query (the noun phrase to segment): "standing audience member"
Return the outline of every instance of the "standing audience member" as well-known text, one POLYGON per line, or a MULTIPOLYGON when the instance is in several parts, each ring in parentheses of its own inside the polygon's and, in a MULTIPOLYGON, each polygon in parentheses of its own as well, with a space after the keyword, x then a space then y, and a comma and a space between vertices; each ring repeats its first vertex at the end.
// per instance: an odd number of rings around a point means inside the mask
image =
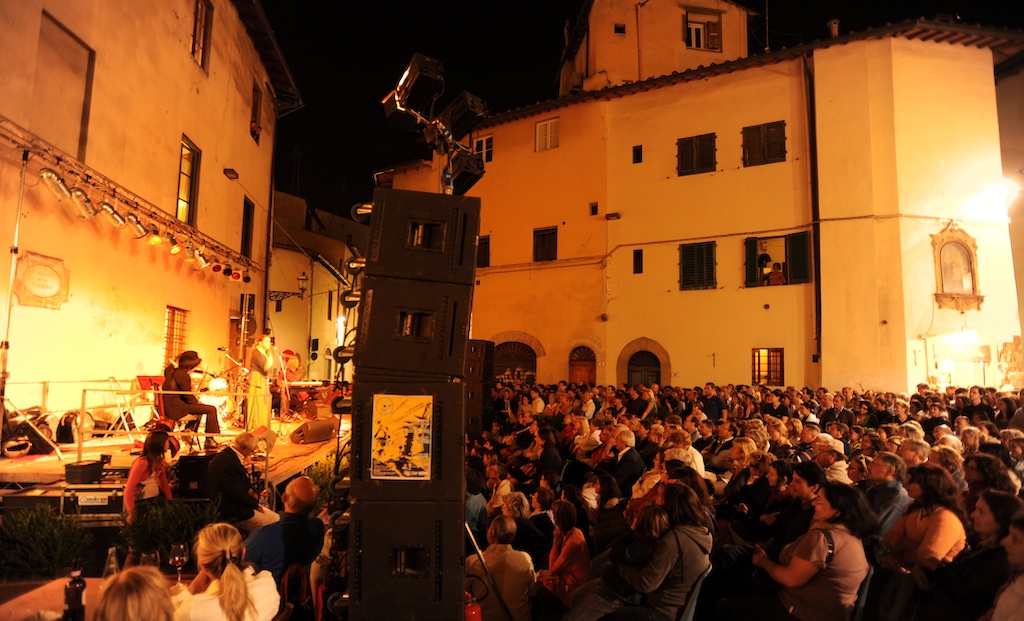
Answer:
POLYGON ((124 490, 124 506, 127 513, 126 523, 133 524, 139 513, 144 511, 150 504, 162 498, 171 501, 172 495, 167 476, 167 465, 165 461, 165 454, 168 449, 169 437, 165 431, 153 431, 148 435, 144 444, 142 454, 132 465, 124 490))

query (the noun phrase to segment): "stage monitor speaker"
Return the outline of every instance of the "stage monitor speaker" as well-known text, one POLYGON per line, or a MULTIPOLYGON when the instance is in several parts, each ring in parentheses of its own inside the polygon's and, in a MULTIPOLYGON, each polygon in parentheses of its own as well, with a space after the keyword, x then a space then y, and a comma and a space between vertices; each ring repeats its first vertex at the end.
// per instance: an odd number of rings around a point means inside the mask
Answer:
POLYGON ((370 382, 360 379, 354 383, 351 449, 351 492, 353 497, 361 500, 400 501, 445 501, 460 502, 464 500, 464 385, 449 383, 422 383, 370 382))
POLYGON ((261 425, 251 432, 259 438, 258 448, 262 449, 265 453, 269 454, 272 450, 277 440, 277 434, 271 430, 266 426, 261 425))
POLYGON ((386 619, 394 621, 451 621, 465 617, 464 570, 463 559, 465 535, 464 523, 465 511, 463 502, 366 502, 359 500, 352 506, 349 550, 358 550, 357 554, 349 554, 349 606, 351 619, 386 619))
POLYGON ((289 438, 292 443, 303 444, 317 443, 336 438, 338 433, 340 419, 332 417, 333 418, 305 422, 293 431, 289 438))
POLYGON ((209 498, 207 483, 207 472, 209 463, 213 456, 212 454, 198 454, 182 455, 177 462, 178 487, 179 495, 186 498, 209 498))
POLYGON ((471 285, 475 282, 476 244, 480 220, 480 202, 478 198, 397 190, 377 189, 374 194, 373 207, 369 222, 370 240, 365 269, 366 276, 379 276, 446 283, 471 285))
POLYGON ((473 286, 367 276, 363 281, 360 317, 353 361, 357 369, 372 368, 425 376, 463 376, 464 370, 473 286))

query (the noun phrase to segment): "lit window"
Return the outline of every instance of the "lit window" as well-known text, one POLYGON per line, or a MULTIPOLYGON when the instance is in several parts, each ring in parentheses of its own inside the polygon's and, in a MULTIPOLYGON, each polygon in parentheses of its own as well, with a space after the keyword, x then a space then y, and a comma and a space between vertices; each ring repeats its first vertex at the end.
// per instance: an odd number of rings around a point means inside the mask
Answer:
POLYGON ((191 53, 196 62, 205 69, 207 67, 208 49, 213 9, 210 0, 197 0, 191 44, 191 53))
POLYGON ((557 148, 559 145, 559 118, 538 122, 535 129, 535 151, 539 152, 557 148))
POLYGON ((176 215, 177 219, 191 225, 195 225, 195 212, 198 189, 198 177, 201 153, 199 149, 186 137, 182 136, 176 215))
POLYGON ((165 312, 165 345, 164 360, 161 365, 165 364, 169 360, 177 360, 181 353, 186 350, 188 319, 189 311, 167 305, 165 312))
POLYGON ((784 348, 753 348, 752 353, 752 384, 772 386, 785 386, 784 375, 784 348))
POLYGON ((807 230, 783 236, 766 238, 745 238, 745 287, 751 287, 808 283, 811 279, 810 237, 807 230))
POLYGON ((687 47, 691 48, 718 51, 721 49, 721 29, 720 16, 695 13, 683 15, 684 29, 684 36, 687 47))

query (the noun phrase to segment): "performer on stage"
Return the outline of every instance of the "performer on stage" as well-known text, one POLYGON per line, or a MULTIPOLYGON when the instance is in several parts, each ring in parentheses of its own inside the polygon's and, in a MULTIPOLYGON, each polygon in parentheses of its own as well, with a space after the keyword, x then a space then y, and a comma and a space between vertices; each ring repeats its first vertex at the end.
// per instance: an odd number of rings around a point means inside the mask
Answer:
MULTIPOLYGON (((216 408, 199 402, 192 392, 190 372, 199 366, 201 359, 196 351, 188 350, 179 355, 177 367, 170 365, 165 369, 165 375, 163 402, 164 416, 176 422, 188 415, 196 416, 196 420, 187 425, 187 430, 194 431, 198 428, 201 417, 206 414, 206 434, 220 434, 220 429, 216 408), (186 394, 165 394, 169 392, 181 392, 186 394)), ((211 437, 207 437, 204 444, 206 449, 217 449, 220 445, 211 437)))
POLYGON ((271 412, 270 387, 268 377, 276 362, 269 329, 263 335, 251 351, 249 360, 250 380, 247 404, 246 428, 250 431, 262 426, 269 429, 271 418, 271 412))

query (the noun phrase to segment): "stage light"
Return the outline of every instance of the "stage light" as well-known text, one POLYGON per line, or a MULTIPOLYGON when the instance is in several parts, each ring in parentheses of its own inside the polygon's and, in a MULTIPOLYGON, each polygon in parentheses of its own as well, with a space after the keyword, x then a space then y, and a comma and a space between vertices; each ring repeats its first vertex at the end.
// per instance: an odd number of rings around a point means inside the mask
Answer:
POLYGON ((70 191, 72 199, 80 212, 79 217, 86 218, 90 218, 96 215, 97 211, 86 192, 79 187, 75 187, 70 191))
POLYGON ((233 270, 230 264, 225 264, 223 268, 222 272, 225 277, 231 277, 233 273, 233 270))
POLYGON ((234 281, 238 281, 242 280, 243 276, 241 272, 236 269, 230 274, 230 279, 234 281))
POLYGON ((212 266, 211 271, 215 273, 222 272, 226 265, 220 262, 218 258, 214 256, 211 258, 212 266))
POLYGON ((64 181, 57 172, 49 168, 44 168, 40 170, 40 177, 43 182, 53 193, 58 201, 71 197, 71 193, 64 181))
POLYGON ((250 283, 251 281, 251 276, 249 270, 245 270, 243 273, 242 277, 242 281, 245 283, 250 283))
POLYGON ((419 53, 415 53, 412 58, 409 65, 402 76, 396 88, 396 96, 399 107, 415 112, 424 117, 431 119, 433 102, 443 90, 444 82, 444 71, 442 62, 419 53))
POLYGON ((384 108, 386 123, 390 126, 403 131, 416 132, 418 128, 418 123, 417 119, 403 110, 398 103, 396 91, 392 90, 382 101, 384 108))
POLYGON ((211 263, 200 250, 195 250, 195 256, 199 269, 204 269, 210 266, 211 263))
POLYGON ((153 246, 157 246, 162 244, 164 240, 160 234, 159 229, 157 225, 152 222, 147 229, 147 232, 150 236, 148 240, 148 243, 153 246))
POLYGON ((185 246, 185 253, 184 262, 188 263, 197 262, 196 250, 191 242, 187 242, 185 246))
MULTIPOLYGON (((169 245, 169 252, 171 255, 175 255, 180 254, 183 248, 176 238, 172 233, 168 232, 167 238, 169 245)), ((188 261, 187 256, 185 261, 188 261)))
POLYGON ((111 223, 115 228, 120 229, 125 227, 126 223, 126 219, 120 214, 116 210, 109 202, 103 201, 99 204, 99 209, 111 223))
POLYGON ((347 291, 342 294, 340 302, 344 308, 349 309, 357 307, 361 299, 361 291, 353 289, 347 291))
POLYGON ((449 132, 452 140, 460 141, 473 130, 476 126, 488 113, 486 103, 480 98, 467 91, 462 91, 441 113, 438 117, 441 123, 449 132))
POLYGON ((149 232, 145 226, 140 221, 137 215, 133 213, 129 213, 126 217, 128 223, 138 239, 141 239, 147 236, 149 232))
POLYGON ((373 203, 358 203, 353 205, 350 211, 350 214, 353 220, 358 223, 365 223, 368 221, 373 210, 373 203))

